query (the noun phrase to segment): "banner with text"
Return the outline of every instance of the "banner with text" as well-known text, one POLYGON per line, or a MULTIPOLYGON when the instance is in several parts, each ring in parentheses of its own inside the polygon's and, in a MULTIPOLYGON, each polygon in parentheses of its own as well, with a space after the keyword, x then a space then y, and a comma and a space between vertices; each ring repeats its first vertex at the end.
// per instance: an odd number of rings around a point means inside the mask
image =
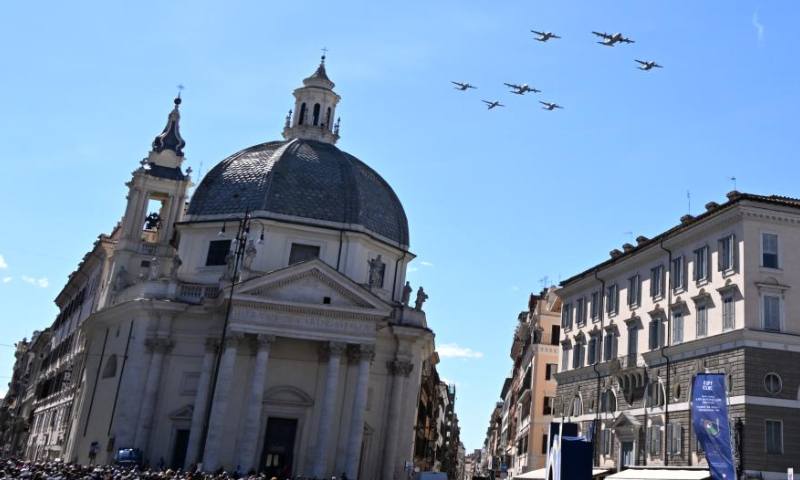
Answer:
POLYGON ((709 465, 712 480, 736 480, 726 399, 725 378, 723 374, 706 374, 696 374, 693 387, 692 402, 693 428, 702 447, 709 465))

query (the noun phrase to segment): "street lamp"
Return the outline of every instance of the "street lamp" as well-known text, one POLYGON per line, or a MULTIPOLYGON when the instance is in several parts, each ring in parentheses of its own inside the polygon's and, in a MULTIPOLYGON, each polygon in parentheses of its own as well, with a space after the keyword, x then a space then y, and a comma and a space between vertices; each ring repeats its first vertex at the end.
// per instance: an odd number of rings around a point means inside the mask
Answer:
POLYGON ((198 463, 202 462, 210 426, 210 421, 222 357, 222 351, 226 338, 232 306, 234 288, 238 283, 239 266, 244 255, 247 242, 250 236, 251 225, 256 222, 261 228, 258 244, 263 246, 265 226, 261 221, 251 218, 248 206, 243 217, 237 217, 233 215, 226 217, 220 230, 218 236, 222 238, 226 237, 226 226, 229 221, 236 224, 237 228, 236 233, 232 240, 233 256, 233 269, 231 273, 229 298, 220 339, 219 350, 216 357, 209 398, 207 398, 204 424, 199 453, 198 463))

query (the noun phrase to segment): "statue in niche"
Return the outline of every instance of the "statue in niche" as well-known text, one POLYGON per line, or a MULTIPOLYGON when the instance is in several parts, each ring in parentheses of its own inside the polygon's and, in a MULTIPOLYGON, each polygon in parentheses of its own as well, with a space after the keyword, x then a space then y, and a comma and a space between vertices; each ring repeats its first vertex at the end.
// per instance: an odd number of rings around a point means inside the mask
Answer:
POLYGON ((385 265, 382 261, 382 256, 379 254, 377 257, 368 261, 369 271, 368 280, 368 284, 372 287, 377 287, 379 288, 383 286, 384 275, 385 269, 385 265))
POLYGON ((410 301, 410 297, 413 290, 413 288, 409 285, 411 284, 408 280, 403 288, 402 297, 401 301, 404 306, 408 306, 410 301))
POLYGON ((173 281, 177 281, 178 277, 178 271, 181 265, 182 265, 182 261, 180 257, 177 255, 173 258, 172 265, 170 271, 170 279, 173 281))
POLYGON ((422 311, 422 307, 424 303, 429 297, 424 291, 423 287, 421 286, 420 286, 417 292, 417 294, 415 304, 415 310, 420 311, 422 311))
POLYGON ((244 259, 243 264, 243 268, 246 270, 251 270, 253 262, 257 253, 257 249, 253 240, 248 240, 247 246, 246 246, 244 259))
POLYGON ((234 275, 235 263, 235 254, 231 251, 225 256, 225 265, 226 265, 224 273, 220 280, 229 280, 229 281, 233 280, 234 275))
POLYGON ((150 262, 148 267, 148 271, 147 280, 158 280, 160 261, 158 257, 153 257, 150 262))

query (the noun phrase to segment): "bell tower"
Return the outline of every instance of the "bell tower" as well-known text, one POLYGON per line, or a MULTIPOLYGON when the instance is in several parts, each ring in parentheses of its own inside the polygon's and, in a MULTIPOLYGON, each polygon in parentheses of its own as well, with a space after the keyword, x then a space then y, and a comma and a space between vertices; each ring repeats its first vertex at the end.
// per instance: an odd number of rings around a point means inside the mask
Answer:
POLYGON ((295 108, 287 114, 283 137, 287 140, 294 138, 309 139, 334 144, 339 138, 339 122, 335 115, 336 107, 341 97, 333 91, 335 84, 328 78, 325 67, 325 55, 323 55, 316 71, 309 77, 303 80, 303 87, 294 90, 295 108))
POLYGON ((181 95, 174 100, 174 107, 168 116, 167 123, 162 132, 152 141, 152 148, 147 157, 140 162, 140 167, 132 173, 132 179, 125 184, 129 188, 125 213, 120 224, 120 237, 113 254, 112 269, 107 293, 117 294, 131 285, 147 282, 159 282, 165 285, 174 279, 177 267, 173 270, 177 244, 175 224, 183 219, 188 188, 193 185, 191 181, 191 169, 182 170, 185 142, 179 132, 181 95))

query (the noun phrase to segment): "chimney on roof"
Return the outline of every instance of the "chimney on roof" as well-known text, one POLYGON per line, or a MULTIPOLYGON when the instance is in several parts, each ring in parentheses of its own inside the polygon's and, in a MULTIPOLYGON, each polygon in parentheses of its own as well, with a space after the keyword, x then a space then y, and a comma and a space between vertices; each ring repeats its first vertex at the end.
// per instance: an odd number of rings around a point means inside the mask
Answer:
POLYGON ((695 217, 690 214, 683 215, 685 216, 680 217, 680 222, 683 224, 685 224, 693 220, 694 218, 695 217))
POLYGON ((629 243, 625 243, 622 248, 625 253, 632 251, 634 248, 634 246, 633 245, 629 243))
POLYGON ((644 244, 650 240, 647 237, 643 236, 639 236, 636 238, 637 246, 640 246, 644 244))
POLYGON ((711 211, 719 207, 720 205, 716 202, 710 201, 712 202, 708 202, 705 206, 706 211, 711 211))
POLYGON ((624 253, 617 249, 615 249, 609 252, 609 253, 612 258, 616 258, 622 255, 624 253))
POLYGON ((731 190, 726 196, 730 202, 730 200, 733 200, 741 196, 741 193, 736 190, 731 190))

